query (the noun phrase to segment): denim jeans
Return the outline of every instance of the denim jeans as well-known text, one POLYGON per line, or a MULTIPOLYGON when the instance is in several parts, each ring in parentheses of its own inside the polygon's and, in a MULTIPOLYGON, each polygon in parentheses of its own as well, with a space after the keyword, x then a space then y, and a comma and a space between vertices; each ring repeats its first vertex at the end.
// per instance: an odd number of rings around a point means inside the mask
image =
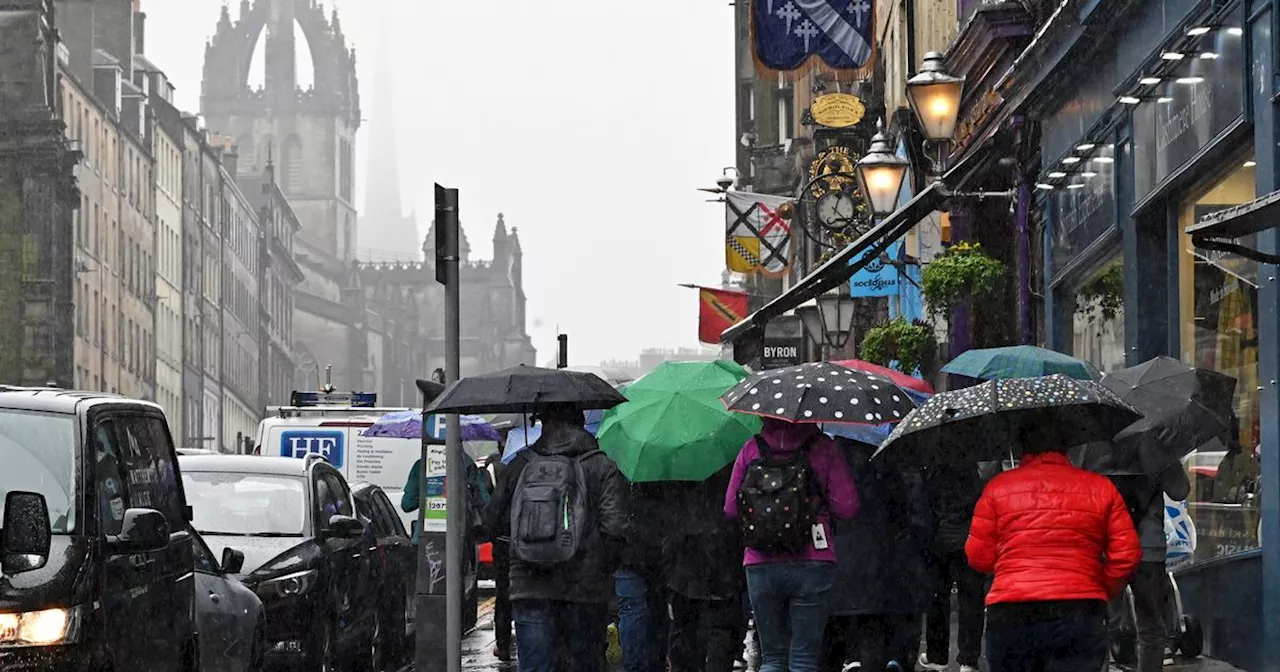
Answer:
POLYGON ((819 672, 823 656, 823 643, 830 606, 828 602, 835 575, 834 563, 803 561, 751 565, 746 568, 747 583, 755 619, 762 657, 760 672, 819 672))
POLYGON ((578 603, 543 600, 512 600, 512 607, 515 624, 519 672, 603 672, 605 665, 608 620, 607 605, 603 603, 578 603))
POLYGON ((956 587, 958 665, 977 667, 980 658, 984 620, 985 577, 969 566, 965 552, 961 551, 931 557, 933 594, 926 621, 927 658, 930 663, 947 665, 950 657, 952 598, 952 585, 956 587))
POLYGON ((615 586, 618 599, 619 634, 623 655, 623 667, 626 672, 657 672, 665 669, 669 624, 667 604, 663 587, 655 581, 641 573, 630 569, 619 569, 615 574, 615 586))

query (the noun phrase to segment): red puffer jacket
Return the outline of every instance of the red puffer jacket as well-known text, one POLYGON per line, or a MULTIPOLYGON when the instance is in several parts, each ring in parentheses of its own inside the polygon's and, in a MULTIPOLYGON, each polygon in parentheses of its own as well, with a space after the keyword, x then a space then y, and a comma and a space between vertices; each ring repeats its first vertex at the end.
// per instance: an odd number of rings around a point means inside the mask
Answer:
POLYGON ((1017 469, 1000 474, 990 481, 977 504, 965 549, 970 565, 979 572, 996 575, 985 604, 1058 600, 1109 600, 1121 592, 1141 559, 1141 546, 1124 501, 1112 483, 1103 476, 1074 467, 1063 453, 1027 455, 1017 469))

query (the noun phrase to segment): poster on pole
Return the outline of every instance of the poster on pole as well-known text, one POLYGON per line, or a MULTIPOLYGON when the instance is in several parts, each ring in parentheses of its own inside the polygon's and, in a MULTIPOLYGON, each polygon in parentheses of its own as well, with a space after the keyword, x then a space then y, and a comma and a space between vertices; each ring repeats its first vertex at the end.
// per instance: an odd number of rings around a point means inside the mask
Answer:
POLYGON ((424 494, 424 528, 426 532, 437 533, 445 533, 447 524, 447 502, 445 486, 446 464, 446 447, 442 445, 429 445, 428 450, 428 456, 425 475, 426 487, 424 494))

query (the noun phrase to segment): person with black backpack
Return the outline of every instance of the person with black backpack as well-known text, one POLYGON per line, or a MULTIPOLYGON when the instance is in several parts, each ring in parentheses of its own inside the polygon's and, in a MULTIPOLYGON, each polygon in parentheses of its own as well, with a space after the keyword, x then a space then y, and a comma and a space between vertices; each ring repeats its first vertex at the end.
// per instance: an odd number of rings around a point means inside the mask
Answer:
POLYGON ((612 460, 600 451, 595 440, 583 427, 583 414, 571 406, 550 405, 536 413, 542 424, 542 436, 502 471, 484 519, 491 535, 507 539, 510 555, 510 591, 520 672, 598 672, 605 665, 607 606, 627 529, 627 484, 612 460))
POLYGON ((828 601, 835 577, 835 553, 832 543, 831 517, 850 519, 856 515, 859 507, 856 487, 841 449, 814 424, 796 424, 765 417, 761 433, 746 442, 735 463, 725 498, 724 513, 728 518, 738 520, 742 531, 747 584, 761 648, 761 672, 818 672, 822 661, 824 636, 830 608, 828 601))

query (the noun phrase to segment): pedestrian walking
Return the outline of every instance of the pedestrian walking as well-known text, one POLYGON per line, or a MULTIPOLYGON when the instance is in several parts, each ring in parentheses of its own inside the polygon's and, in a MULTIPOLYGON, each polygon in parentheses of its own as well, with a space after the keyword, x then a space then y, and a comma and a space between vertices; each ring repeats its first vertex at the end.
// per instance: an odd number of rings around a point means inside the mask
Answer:
POLYGON ((625 672, 660 672, 664 670, 668 647, 669 619, 663 556, 663 541, 669 521, 673 519, 672 491, 674 484, 665 482, 630 483, 629 518, 626 541, 621 558, 621 565, 615 574, 615 588, 618 600, 618 627, 624 667, 625 672))
POLYGON ((961 672, 976 672, 981 652, 986 577, 969 566, 964 549, 975 506, 984 488, 977 465, 969 463, 932 465, 924 470, 924 490, 927 494, 934 525, 929 538, 929 584, 933 590, 926 614, 926 650, 919 655, 919 667, 929 670, 945 670, 950 660, 953 595, 957 620, 957 659, 961 672))
MULTIPOLYGON (((1191 485, 1180 463, 1172 463, 1156 476, 1120 476, 1113 479, 1118 489, 1125 498, 1133 515, 1142 548, 1141 559, 1130 583, 1133 602, 1133 617, 1136 633, 1137 672, 1157 672, 1163 668, 1167 627, 1166 619, 1169 584, 1166 565, 1168 544, 1164 527, 1165 516, 1164 503, 1165 494, 1174 501, 1181 501, 1189 495, 1191 485)), ((1112 609, 1128 609, 1121 595, 1112 604, 1112 609)))
POLYGON ((724 504, 724 515, 741 522, 744 546, 743 565, 762 654, 761 672, 817 672, 821 664, 823 639, 830 608, 829 598, 835 575, 836 552, 831 543, 831 518, 851 519, 858 511, 857 489, 839 448, 813 424, 798 424, 766 417, 760 434, 747 441, 735 462, 724 504))
POLYGON ((599 672, 605 664, 608 601, 611 594, 611 580, 618 563, 627 527, 627 486, 613 461, 599 451, 595 439, 583 427, 583 413, 570 403, 545 406, 538 413, 543 429, 538 442, 522 452, 503 470, 485 517, 491 532, 507 536, 510 544, 510 589, 520 672, 599 672))
MULTIPOLYGON (((501 661, 510 662, 512 655, 513 620, 510 593, 510 552, 509 535, 505 532, 499 535, 490 532, 494 570, 495 592, 495 603, 493 617, 495 636, 494 657, 501 661)), ((501 481, 502 473, 508 468, 502 462, 502 451, 500 449, 490 456, 488 463, 491 468, 495 484, 501 481)), ((486 519, 485 526, 487 530, 492 530, 491 521, 486 519)), ((486 507, 486 516, 490 509, 486 507)))
POLYGON ((706 481, 682 484, 682 518, 672 521, 673 532, 665 539, 671 614, 670 660, 672 672, 728 672, 732 670, 745 634, 746 617, 741 600, 746 585, 741 563, 743 550, 739 528, 722 515, 723 497, 732 475, 732 467, 726 467, 706 481))
POLYGON ((869 459, 877 446, 846 439, 836 438, 855 480, 861 511, 855 519, 835 521, 833 535, 836 558, 836 573, 823 670, 827 672, 841 672, 848 663, 857 661, 864 672, 884 672, 892 661, 909 670, 919 654, 921 616, 930 596, 925 554, 932 523, 919 472, 869 459))
POLYGON ((1022 429, 1023 457, 1019 467, 993 477, 977 503, 965 550, 972 568, 995 577, 986 598, 987 614, 985 641, 990 672, 1096 672, 1103 669, 1107 659, 1106 604, 1121 592, 1141 559, 1141 548, 1123 498, 1106 477, 1072 466, 1065 453, 1068 441, 1049 425, 1039 424, 1022 429))

